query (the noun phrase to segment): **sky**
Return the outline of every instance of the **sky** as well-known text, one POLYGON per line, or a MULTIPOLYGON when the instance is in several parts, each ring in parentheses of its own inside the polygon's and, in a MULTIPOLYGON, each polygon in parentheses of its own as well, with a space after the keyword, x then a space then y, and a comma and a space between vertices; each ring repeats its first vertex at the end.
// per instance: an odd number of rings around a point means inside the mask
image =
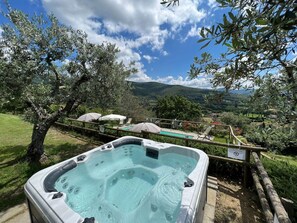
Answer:
MULTIPOLYGON (((21 10, 30 15, 37 14, 48 14, 52 13, 58 18, 61 23, 86 32, 90 42, 96 43, 109 42, 116 44, 121 51, 118 58, 128 65, 133 60, 138 71, 128 79, 132 81, 143 82, 153 81, 168 84, 181 85, 198 88, 211 88, 211 76, 201 76, 191 81, 188 76, 188 72, 195 56, 199 56, 202 52, 206 51, 212 53, 215 57, 225 50, 220 46, 210 45, 202 50, 200 49, 202 45, 196 42, 200 39, 199 32, 203 26, 210 26, 221 20, 223 12, 216 4, 214 0, 180 0, 179 6, 169 7, 165 7, 160 4, 160 0, 51 0, 10 0, 9 2, 13 8, 21 10)), ((6 19, 0 16, 0 24, 7 23, 6 19)), ((1 0, 1 8, 4 8, 1 0)))

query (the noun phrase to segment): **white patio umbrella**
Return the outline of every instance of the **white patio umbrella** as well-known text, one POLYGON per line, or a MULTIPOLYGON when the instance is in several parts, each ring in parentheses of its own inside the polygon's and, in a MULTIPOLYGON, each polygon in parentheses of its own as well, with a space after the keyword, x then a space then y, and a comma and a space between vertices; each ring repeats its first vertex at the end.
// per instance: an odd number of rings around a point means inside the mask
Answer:
POLYGON ((135 125, 131 128, 131 131, 137 132, 146 131, 155 133, 159 133, 161 130, 161 128, 153 123, 145 122, 141 123, 139 123, 135 125))
POLYGON ((78 118, 77 120, 87 122, 91 122, 91 121, 99 119, 101 116, 101 114, 97 113, 87 113, 83 115, 78 118))
POLYGON ((116 114, 108 114, 110 115, 106 115, 99 118, 99 120, 103 121, 112 120, 125 120, 126 118, 126 116, 124 116, 116 114))

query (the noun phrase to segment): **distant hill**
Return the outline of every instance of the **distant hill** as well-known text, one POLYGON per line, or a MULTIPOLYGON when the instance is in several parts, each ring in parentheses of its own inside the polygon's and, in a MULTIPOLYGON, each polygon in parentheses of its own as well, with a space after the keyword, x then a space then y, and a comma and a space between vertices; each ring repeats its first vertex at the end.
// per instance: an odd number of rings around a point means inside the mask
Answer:
POLYGON ((222 111, 234 111, 234 109, 244 109, 248 97, 246 95, 230 93, 227 94, 222 91, 218 91, 206 89, 192 88, 179 85, 168 85, 160 83, 154 82, 131 82, 132 86, 132 90, 133 94, 144 99, 149 100, 152 106, 158 97, 168 96, 175 95, 183 96, 193 101, 197 102, 201 105, 202 109, 215 112, 222 111))
MULTIPOLYGON (((228 92, 235 94, 245 95, 249 96, 253 94, 254 92, 254 90, 252 89, 242 89, 238 90, 231 90, 228 92)), ((217 89, 218 91, 223 92, 225 91, 225 88, 221 88, 217 89)))

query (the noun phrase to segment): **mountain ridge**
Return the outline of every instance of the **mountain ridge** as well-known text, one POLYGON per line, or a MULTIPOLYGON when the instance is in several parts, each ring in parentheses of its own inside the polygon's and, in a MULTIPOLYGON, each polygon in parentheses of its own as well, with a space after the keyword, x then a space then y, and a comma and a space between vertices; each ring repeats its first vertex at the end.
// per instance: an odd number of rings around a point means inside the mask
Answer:
POLYGON ((155 82, 130 82, 132 87, 132 91, 135 96, 149 100, 153 103, 156 102, 158 97, 179 95, 187 98, 195 102, 199 103, 204 110, 216 111, 231 111, 235 108, 244 107, 245 104, 248 98, 246 94, 238 94, 230 92, 226 93, 220 90, 206 89, 196 88, 179 85, 169 85, 161 83, 155 82))

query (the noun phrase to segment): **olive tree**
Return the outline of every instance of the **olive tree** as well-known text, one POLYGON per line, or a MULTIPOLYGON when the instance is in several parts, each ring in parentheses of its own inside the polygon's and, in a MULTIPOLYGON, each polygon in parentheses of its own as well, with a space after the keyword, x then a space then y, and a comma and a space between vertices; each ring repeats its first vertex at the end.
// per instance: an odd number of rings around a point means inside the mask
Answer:
MULTIPOLYGON (((291 147, 296 147, 297 127, 297 63, 296 50, 297 28, 297 6, 295 0, 280 1, 270 0, 217 0, 218 6, 230 12, 223 14, 222 21, 209 27, 202 28, 200 33, 201 38, 198 42, 203 43, 202 48, 206 47, 210 44, 226 46, 227 50, 215 59, 210 53, 202 53, 200 57, 195 58, 190 70, 189 74, 191 78, 195 78, 200 75, 208 74, 213 76, 212 82, 215 87, 219 86, 223 86, 227 89, 237 89, 243 87, 255 88, 256 90, 252 98, 253 108, 257 110, 269 109, 273 109, 277 111, 279 121, 281 125, 290 130, 288 134, 291 147)), ((172 1, 162 0, 163 4, 170 6, 172 1)))
MULTIPOLYGON (((213 58, 211 54, 206 52, 202 53, 200 57, 195 57, 194 62, 191 66, 189 74, 191 78, 195 78, 200 75, 209 74, 213 76, 212 82, 214 87, 223 86, 227 89, 237 89, 242 87, 259 88, 254 100, 265 102, 267 107, 277 107, 279 114, 286 115, 285 120, 289 116, 291 120, 296 119, 297 107, 297 62, 296 58, 297 18, 297 6, 295 0, 280 1, 240 0, 216 0, 219 7, 225 9, 230 12, 223 14, 222 21, 210 27, 203 27, 200 32, 201 38, 198 42, 203 43, 202 48, 207 47, 211 42, 217 45, 223 45, 227 48, 226 52, 221 54, 219 58, 213 58), (275 91, 265 92, 268 93, 273 92, 273 94, 266 94, 261 89, 262 87, 267 89, 270 85, 275 91), (281 101, 277 105, 275 101, 281 101), (280 93, 277 97, 275 92, 280 93)), ((160 0, 160 3, 168 7, 171 6, 179 5, 179 0, 160 0)))
POLYGON ((207 47, 210 43, 225 46, 227 50, 217 58, 213 58, 210 53, 202 53, 202 56, 194 58, 194 64, 191 65, 190 76, 194 78, 202 74, 208 74, 213 76, 213 86, 223 86, 227 89, 234 89, 244 87, 256 87, 258 90, 254 97, 260 97, 262 102, 269 108, 275 108, 281 111, 279 113, 292 123, 296 123, 297 111, 297 62, 296 58, 297 20, 297 8, 295 0, 279 1, 239 0, 217 0, 218 5, 223 8, 230 9, 228 13, 224 14, 221 22, 210 27, 202 28, 199 42, 203 43, 202 48, 207 47))
POLYGON ((133 72, 117 60, 118 49, 113 45, 108 43, 100 44, 95 44, 88 42, 87 35, 83 32, 61 24, 53 15, 47 16, 35 16, 31 17, 20 11, 12 9, 8 6, 6 16, 10 22, 2 26, 3 31, 0 43, 1 44, 0 61, 0 93, 1 101, 11 101, 17 98, 21 99, 28 107, 28 112, 30 118, 34 124, 31 143, 28 147, 27 153, 29 160, 34 161, 40 160, 44 153, 44 140, 49 129, 60 117, 67 116, 81 104, 86 102, 101 106, 107 106, 116 102, 121 94, 126 85, 125 79, 133 72), (55 111, 50 110, 50 105, 60 105, 59 109, 55 111))

